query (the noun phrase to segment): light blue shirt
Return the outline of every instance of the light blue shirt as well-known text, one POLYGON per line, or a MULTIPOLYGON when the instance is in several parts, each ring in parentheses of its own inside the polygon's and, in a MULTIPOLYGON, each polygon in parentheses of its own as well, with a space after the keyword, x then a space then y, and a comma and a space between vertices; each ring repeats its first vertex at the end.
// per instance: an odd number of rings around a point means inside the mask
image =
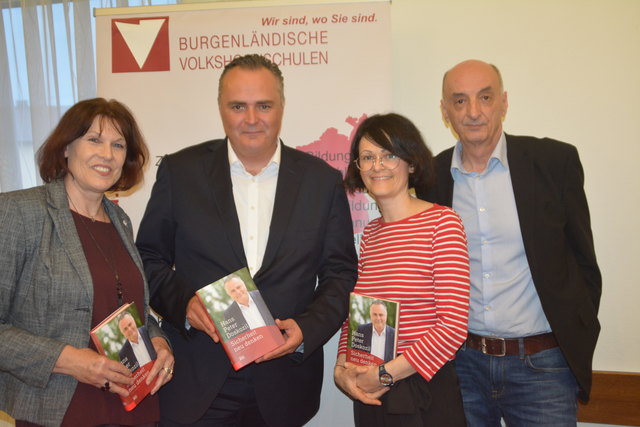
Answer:
POLYGON ((508 163, 506 139, 503 133, 483 173, 467 172, 462 165, 462 146, 459 141, 454 149, 451 167, 451 173, 454 181, 453 208, 461 217, 466 231, 470 261, 471 286, 470 291, 469 330, 477 335, 505 337, 522 337, 551 331, 533 282, 524 248, 508 163))

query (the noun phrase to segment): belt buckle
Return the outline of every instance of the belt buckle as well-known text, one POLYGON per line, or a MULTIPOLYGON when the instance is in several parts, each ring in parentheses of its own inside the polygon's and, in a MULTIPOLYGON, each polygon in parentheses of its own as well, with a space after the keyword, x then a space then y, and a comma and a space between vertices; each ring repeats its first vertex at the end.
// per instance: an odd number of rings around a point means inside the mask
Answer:
POLYGON ((502 345, 502 349, 501 354, 491 354, 487 353, 487 344, 486 342, 487 338, 482 336, 481 341, 481 350, 483 354, 488 354, 492 356, 502 357, 506 355, 506 342, 504 338, 498 337, 493 337, 489 339, 494 340, 500 341, 502 345))

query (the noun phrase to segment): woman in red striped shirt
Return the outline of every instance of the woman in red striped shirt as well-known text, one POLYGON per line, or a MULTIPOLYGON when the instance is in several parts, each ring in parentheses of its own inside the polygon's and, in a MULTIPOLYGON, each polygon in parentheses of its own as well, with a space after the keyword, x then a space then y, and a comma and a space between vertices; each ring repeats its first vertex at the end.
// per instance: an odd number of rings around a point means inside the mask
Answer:
POLYGON ((334 377, 339 388, 354 400, 354 417, 357 426, 466 426, 458 383, 453 363, 456 351, 466 338, 469 290, 469 268, 466 240, 461 220, 452 209, 415 198, 410 193, 410 189, 419 186, 429 187, 433 181, 433 157, 415 126, 405 117, 395 114, 373 115, 362 123, 352 141, 351 158, 355 160, 350 164, 345 177, 345 185, 351 193, 365 189, 377 203, 381 216, 367 224, 361 241, 358 280, 354 291, 373 297, 393 300, 400 303, 400 314, 396 332, 398 336, 397 357, 379 366, 356 366, 346 361, 346 350, 348 321, 343 325, 334 377))

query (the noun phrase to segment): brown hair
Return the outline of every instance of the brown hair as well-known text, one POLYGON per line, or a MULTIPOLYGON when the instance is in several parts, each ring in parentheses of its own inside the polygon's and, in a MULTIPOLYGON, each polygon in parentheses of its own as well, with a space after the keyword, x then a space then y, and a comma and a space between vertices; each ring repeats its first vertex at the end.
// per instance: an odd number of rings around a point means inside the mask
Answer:
POLYGON ((50 182, 54 180, 64 178, 69 172, 65 151, 66 146, 87 133, 96 117, 100 117, 101 129, 106 121, 111 123, 124 138, 127 146, 125 160, 120 178, 108 191, 118 190, 123 191, 130 189, 143 180, 144 166, 149 156, 149 152, 139 128, 130 110, 123 104, 115 100, 107 100, 103 98, 95 98, 78 102, 64 114, 55 128, 38 151, 37 155, 40 175, 44 182, 50 182))
POLYGON ((394 113, 380 115, 373 115, 362 122, 355 134, 351 144, 350 156, 351 160, 346 173, 344 181, 345 188, 351 193, 360 190, 364 190, 365 186, 355 162, 359 155, 359 146, 361 139, 365 138, 407 162, 414 169, 409 175, 409 188, 415 188, 416 192, 426 192, 434 183, 433 155, 425 143, 419 131, 411 121, 405 117, 394 113))

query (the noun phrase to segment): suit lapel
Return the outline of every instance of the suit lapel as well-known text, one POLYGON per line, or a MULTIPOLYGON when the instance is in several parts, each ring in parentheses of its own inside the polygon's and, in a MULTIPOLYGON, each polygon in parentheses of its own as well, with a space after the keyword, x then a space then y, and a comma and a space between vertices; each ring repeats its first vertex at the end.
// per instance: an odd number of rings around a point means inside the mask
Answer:
POLYGON ((278 174, 278 179, 275 197, 272 217, 266 249, 261 268, 256 275, 257 278, 274 260, 278 249, 285 235, 295 205, 295 201, 299 190, 303 172, 295 159, 293 148, 288 147, 281 143, 281 163, 278 174))
MULTIPOLYGON (((147 283, 142 262, 134 242, 132 233, 133 233, 129 218, 126 216, 121 216, 111 202, 105 196, 103 199, 103 206, 112 223, 131 258, 139 270, 145 284, 147 283)), ((143 322, 146 322, 146 317, 148 313, 146 307, 149 301, 148 286, 145 286, 144 291, 145 308, 138 307, 139 310, 144 310, 144 317, 143 322)))
POLYGON ((93 301, 93 286, 92 277, 87 263, 85 254, 76 229, 71 212, 68 207, 67 195, 62 179, 47 186, 48 196, 48 211, 58 238, 69 260, 72 267, 80 277, 80 281, 90 301, 93 301))
POLYGON ((217 209, 217 213, 226 231, 228 241, 230 246, 243 265, 247 265, 246 258, 242 242, 242 238, 239 221, 233 196, 232 183, 230 173, 230 167, 228 159, 227 144, 227 140, 225 139, 212 143, 210 150, 210 155, 203 158, 205 174, 208 178, 208 184, 211 188, 214 205, 217 209))
POLYGON ((526 253, 532 254, 535 234, 535 193, 536 189, 534 175, 534 166, 525 145, 516 140, 513 136, 506 135, 507 145, 507 154, 513 190, 521 231, 526 253))
POLYGON ((453 177, 451 173, 451 165, 453 153, 453 150, 450 150, 446 155, 444 163, 446 167, 441 168, 442 174, 441 179, 445 182, 444 193, 439 196, 443 198, 445 206, 452 206, 453 199, 454 183, 453 177))

